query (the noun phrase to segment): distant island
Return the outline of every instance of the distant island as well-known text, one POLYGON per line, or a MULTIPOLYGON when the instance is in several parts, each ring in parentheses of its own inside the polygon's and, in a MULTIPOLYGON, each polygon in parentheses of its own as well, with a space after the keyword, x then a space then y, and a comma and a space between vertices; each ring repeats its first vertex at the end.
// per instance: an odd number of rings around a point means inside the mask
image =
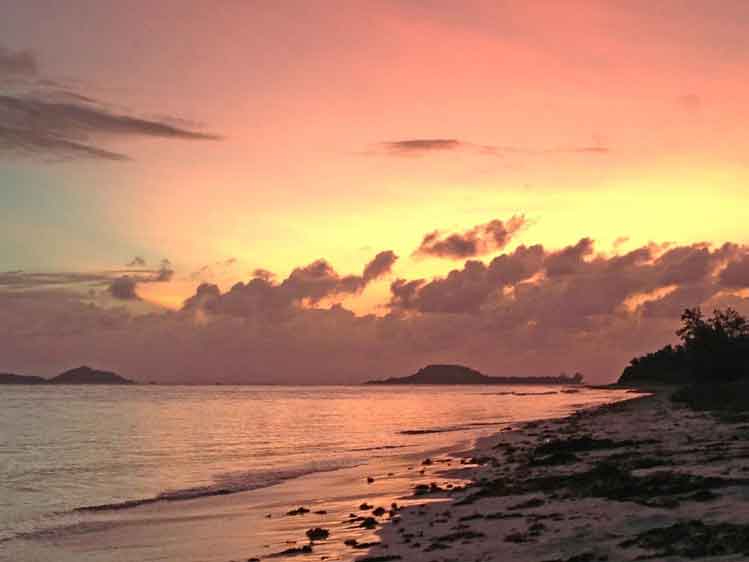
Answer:
POLYGON ((93 369, 87 366, 81 366, 64 372, 50 379, 47 379, 39 376, 23 375, 8 373, 0 373, 0 384, 31 385, 46 385, 50 384, 65 385, 99 384, 104 385, 117 385, 136 384, 135 381, 130 380, 112 372, 93 369))
POLYGON ((382 380, 372 380, 364 384, 374 384, 391 385, 402 384, 415 385, 419 384, 440 385, 456 385, 479 384, 497 385, 522 384, 541 384, 545 385, 552 384, 557 385, 562 384, 566 385, 583 383, 583 376, 579 373, 569 376, 564 374, 557 376, 515 377, 499 377, 486 375, 478 371, 462 365, 438 364, 426 366, 413 375, 401 377, 394 377, 382 380))

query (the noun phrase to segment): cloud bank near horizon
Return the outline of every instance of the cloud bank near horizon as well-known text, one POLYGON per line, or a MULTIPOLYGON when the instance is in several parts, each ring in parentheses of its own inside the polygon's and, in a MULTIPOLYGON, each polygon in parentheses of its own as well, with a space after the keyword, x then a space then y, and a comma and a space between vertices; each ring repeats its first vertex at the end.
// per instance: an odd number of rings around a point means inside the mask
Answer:
MULTIPOLYGON (((5 371, 52 373, 80 363, 99 365, 143 381, 206 383, 356 383, 371 378, 409 373, 429 362, 463 362, 490 374, 521 375, 555 374, 562 370, 581 370, 592 383, 612 381, 631 357, 672 341, 683 308, 699 305, 709 308, 729 305, 749 311, 749 247, 735 244, 648 245, 610 256, 596 251, 594 240, 586 237, 567 247, 551 250, 539 244, 520 246, 486 261, 470 259, 444 276, 424 280, 392 276, 397 257, 392 251, 379 252, 358 274, 341 275, 324 259, 296 268, 280 282, 265 270, 225 291, 213 284, 201 283, 179 310, 138 314, 127 308, 128 298, 107 304, 92 301, 84 292, 70 290, 69 283, 104 282, 75 274, 44 281, 15 272, 0 274, 0 306, 4 312, 4 334, 0 342, 5 371), (340 304, 343 297, 359 294, 374 282, 390 282, 390 296, 382 315, 357 315, 340 304)), ((160 269, 151 271, 148 278, 156 282, 160 269)), ((127 298, 129 287, 120 287, 127 298)))

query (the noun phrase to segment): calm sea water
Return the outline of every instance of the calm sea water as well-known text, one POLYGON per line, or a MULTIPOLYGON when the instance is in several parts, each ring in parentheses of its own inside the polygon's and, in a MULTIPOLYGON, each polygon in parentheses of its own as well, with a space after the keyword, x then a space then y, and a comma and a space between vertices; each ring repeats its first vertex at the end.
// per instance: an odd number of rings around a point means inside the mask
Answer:
POLYGON ((583 406, 595 405, 620 397, 609 391, 517 386, 407 387, 270 387, 59 386, 51 387, 0 386, 0 545, 18 537, 27 537, 63 522, 78 508, 90 506, 129 506, 144 501, 191 498, 266 488, 310 473, 336 470, 450 447, 493 432, 513 422, 560 416, 583 406))

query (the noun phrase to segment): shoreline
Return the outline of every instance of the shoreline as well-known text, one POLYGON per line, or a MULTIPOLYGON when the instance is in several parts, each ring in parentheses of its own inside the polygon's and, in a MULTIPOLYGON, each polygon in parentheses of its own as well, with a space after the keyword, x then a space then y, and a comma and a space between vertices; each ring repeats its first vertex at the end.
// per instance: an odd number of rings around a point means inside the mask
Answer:
POLYGON ((560 562, 631 561, 639 557, 663 560, 701 559, 721 554, 721 560, 747 560, 749 541, 736 538, 749 536, 749 467, 743 466, 749 455, 749 425, 722 422, 709 414, 671 403, 669 388, 659 388, 646 395, 578 411, 567 417, 519 424, 517 428, 480 439, 470 453, 478 466, 442 472, 443 477, 459 477, 471 482, 463 490, 426 492, 424 497, 450 498, 449 504, 410 507, 399 512, 397 523, 384 525, 378 532, 380 543, 357 562, 397 560, 430 562, 455 560, 560 562))
MULTIPOLYGON (((431 482, 436 481, 441 488, 450 489, 468 484, 457 471, 448 476, 444 469, 466 468, 467 459, 480 440, 530 420, 557 418, 582 407, 594 408, 602 402, 624 398, 624 394, 594 393, 577 396, 554 389, 560 400, 548 403, 539 395, 537 404, 545 404, 543 411, 538 408, 527 416, 507 415, 508 423, 498 420, 488 423, 479 416, 471 421, 426 428, 418 425, 403 426, 399 430, 413 433, 422 445, 407 448, 393 456, 371 457, 366 464, 327 472, 316 472, 264 488, 174 501, 151 501, 125 509, 86 509, 62 513, 63 520, 20 535, 0 547, 0 559, 4 559, 2 551, 7 548, 11 560, 42 560, 55 558, 63 562, 109 562, 119 559, 117 552, 128 551, 138 561, 170 559, 221 562, 252 559, 278 559, 285 550, 302 549, 309 542, 305 535, 308 530, 318 527, 331 530, 329 539, 315 541, 313 553, 301 553, 296 560, 318 560, 324 555, 329 560, 351 561, 365 553, 369 543, 378 542, 376 533, 401 513, 401 507, 446 499, 432 493, 431 482), (411 496, 413 488, 420 485, 430 493, 411 496), (304 517, 287 514, 301 507, 309 510, 304 517), (391 509, 394 502, 398 504, 398 510, 391 509), (428 456, 433 462, 423 464, 428 456)), ((494 392, 488 389, 475 395, 475 400, 493 400, 494 392)), ((507 395, 549 394, 512 389, 507 395)))

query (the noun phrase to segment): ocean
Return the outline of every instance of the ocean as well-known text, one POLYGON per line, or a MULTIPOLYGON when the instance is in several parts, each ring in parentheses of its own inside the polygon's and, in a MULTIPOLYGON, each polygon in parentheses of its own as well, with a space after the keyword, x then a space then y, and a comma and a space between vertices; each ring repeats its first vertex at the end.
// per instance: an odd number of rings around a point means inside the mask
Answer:
MULTIPOLYGON (((538 386, 235 386, 0 386, 0 559, 23 561, 47 560, 100 562, 173 560, 225 562, 268 554, 304 537, 299 531, 313 521, 283 516, 288 509, 308 504, 337 517, 349 513, 360 501, 402 498, 419 478, 434 477, 435 473, 421 474, 421 460, 471 448, 475 440, 524 421, 555 417, 625 397, 621 391, 538 386)), ((345 550, 332 548, 329 559, 347 559, 345 550)))

